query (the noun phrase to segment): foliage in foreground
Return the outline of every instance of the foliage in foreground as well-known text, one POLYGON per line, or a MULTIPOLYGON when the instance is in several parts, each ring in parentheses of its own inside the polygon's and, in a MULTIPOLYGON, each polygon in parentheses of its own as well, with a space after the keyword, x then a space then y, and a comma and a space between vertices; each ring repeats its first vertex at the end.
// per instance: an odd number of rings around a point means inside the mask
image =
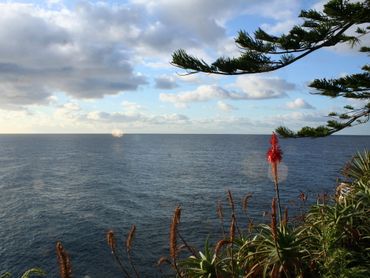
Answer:
MULTIPOLYGON (((176 249, 176 253, 171 252, 171 264, 176 272, 177 277, 325 277, 367 277, 370 270, 370 168, 370 152, 366 151, 362 154, 358 153, 345 168, 343 172, 345 180, 338 188, 335 198, 324 195, 317 199, 317 203, 311 206, 306 214, 298 221, 288 221, 288 213, 287 208, 281 221, 277 221, 277 199, 273 198, 271 213, 271 225, 260 224, 251 231, 241 231, 238 227, 235 212, 235 205, 229 191, 229 198, 232 213, 229 233, 224 235, 212 248, 207 241, 203 252, 193 252, 188 257, 178 260, 177 255, 181 248, 176 249)), ((303 194, 301 199, 306 200, 303 194)))

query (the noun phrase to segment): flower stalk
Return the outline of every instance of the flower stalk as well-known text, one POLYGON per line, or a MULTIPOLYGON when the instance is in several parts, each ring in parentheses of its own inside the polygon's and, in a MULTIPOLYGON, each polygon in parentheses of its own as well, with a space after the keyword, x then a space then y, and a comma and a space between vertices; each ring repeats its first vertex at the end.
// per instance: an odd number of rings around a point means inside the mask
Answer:
POLYGON ((279 221, 280 225, 282 221, 282 211, 281 207, 279 189, 278 168, 278 164, 281 162, 282 158, 282 152, 278 143, 278 138, 276 134, 274 133, 273 132, 270 141, 271 146, 267 153, 267 159, 271 166, 272 175, 274 183, 274 187, 277 201, 278 205, 279 221))

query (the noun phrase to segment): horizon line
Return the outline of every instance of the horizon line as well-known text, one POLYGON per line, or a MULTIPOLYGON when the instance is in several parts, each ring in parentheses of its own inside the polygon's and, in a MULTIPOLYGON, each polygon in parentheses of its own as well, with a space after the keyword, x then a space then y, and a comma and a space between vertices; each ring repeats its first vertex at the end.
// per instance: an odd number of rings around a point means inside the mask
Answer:
MULTIPOLYGON (((126 135, 245 135, 268 136, 272 134, 270 133, 217 133, 152 133, 148 132, 148 133, 144 132, 138 133, 133 133, 127 132, 129 133, 123 133, 122 137, 126 135)), ((111 135, 112 137, 112 133, 105 132, 103 133, 42 133, 36 132, 38 133, 0 133, 0 137, 2 135, 111 135)), ((370 136, 370 135, 364 134, 332 134, 331 136, 370 136)), ((302 138, 312 138, 310 137, 299 137, 302 138)), ((314 137, 317 138, 321 138, 319 137, 314 137)))

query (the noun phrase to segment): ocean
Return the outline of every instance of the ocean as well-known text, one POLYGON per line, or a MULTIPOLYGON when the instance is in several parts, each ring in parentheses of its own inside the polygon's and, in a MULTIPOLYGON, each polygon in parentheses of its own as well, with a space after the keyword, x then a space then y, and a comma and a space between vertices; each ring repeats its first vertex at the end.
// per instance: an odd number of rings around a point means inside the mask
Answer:
MULTIPOLYGON (((106 278, 122 277, 106 243, 106 231, 113 229, 121 246, 132 224, 138 228, 133 243, 133 259, 142 277, 162 277, 161 271, 155 264, 160 257, 169 255, 168 245, 170 221, 175 207, 181 204, 182 211, 180 231, 189 244, 202 247, 208 235, 211 243, 222 235, 216 212, 216 204, 219 199, 224 204, 225 222, 229 220, 226 192, 231 189, 240 216, 239 221, 243 229, 247 226, 247 218, 252 217, 256 222, 270 221, 262 216, 269 209, 274 192, 266 156, 269 145, 269 135, 169 135, 129 134, 119 138, 108 135, 0 135, 0 273, 11 271, 15 277, 20 277, 20 273, 32 267, 40 267, 47 272, 47 277, 58 277, 55 243, 60 240, 71 257, 74 277, 106 278), (241 200, 248 193, 254 194, 248 206, 248 215, 244 215, 241 209, 241 200)), ((315 202, 317 195, 325 192, 332 194, 341 176, 340 171, 348 160, 358 151, 370 148, 370 136, 332 136, 327 138, 281 139, 280 143, 283 153, 283 160, 279 167, 280 183, 282 203, 294 214, 300 209, 298 196, 302 191, 308 195, 308 202, 315 202)))

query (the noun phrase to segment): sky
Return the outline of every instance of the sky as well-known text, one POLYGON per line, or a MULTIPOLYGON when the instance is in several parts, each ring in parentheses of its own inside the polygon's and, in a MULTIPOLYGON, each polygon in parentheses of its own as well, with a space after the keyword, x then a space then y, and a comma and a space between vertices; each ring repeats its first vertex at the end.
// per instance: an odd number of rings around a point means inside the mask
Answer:
MULTIPOLYGON (((340 111, 344 105, 360 105, 352 100, 328 98, 312 94, 314 91, 306 86, 316 78, 336 78, 347 74, 360 72, 363 65, 368 62, 368 57, 347 45, 339 45, 330 49, 322 49, 283 69, 270 73, 234 76, 209 75, 202 73, 184 76, 185 71, 170 64, 172 53, 180 48, 211 63, 220 56, 236 56, 240 53, 233 40, 240 29, 251 33, 259 27, 270 33, 278 35, 288 31, 292 26, 301 22, 297 16, 302 9, 321 9, 325 1, 273 0, 138 0, 116 1, 76 1, 50 0, 46 1, 0 1, 0 133, 111 133, 114 129, 127 133, 158 133, 269 134, 278 126, 283 125, 295 130, 303 126, 317 126, 325 123, 329 112, 340 111)), ((370 123, 340 131, 340 134, 370 135, 370 123)), ((364 37, 362 43, 369 45, 369 37, 364 37)))

